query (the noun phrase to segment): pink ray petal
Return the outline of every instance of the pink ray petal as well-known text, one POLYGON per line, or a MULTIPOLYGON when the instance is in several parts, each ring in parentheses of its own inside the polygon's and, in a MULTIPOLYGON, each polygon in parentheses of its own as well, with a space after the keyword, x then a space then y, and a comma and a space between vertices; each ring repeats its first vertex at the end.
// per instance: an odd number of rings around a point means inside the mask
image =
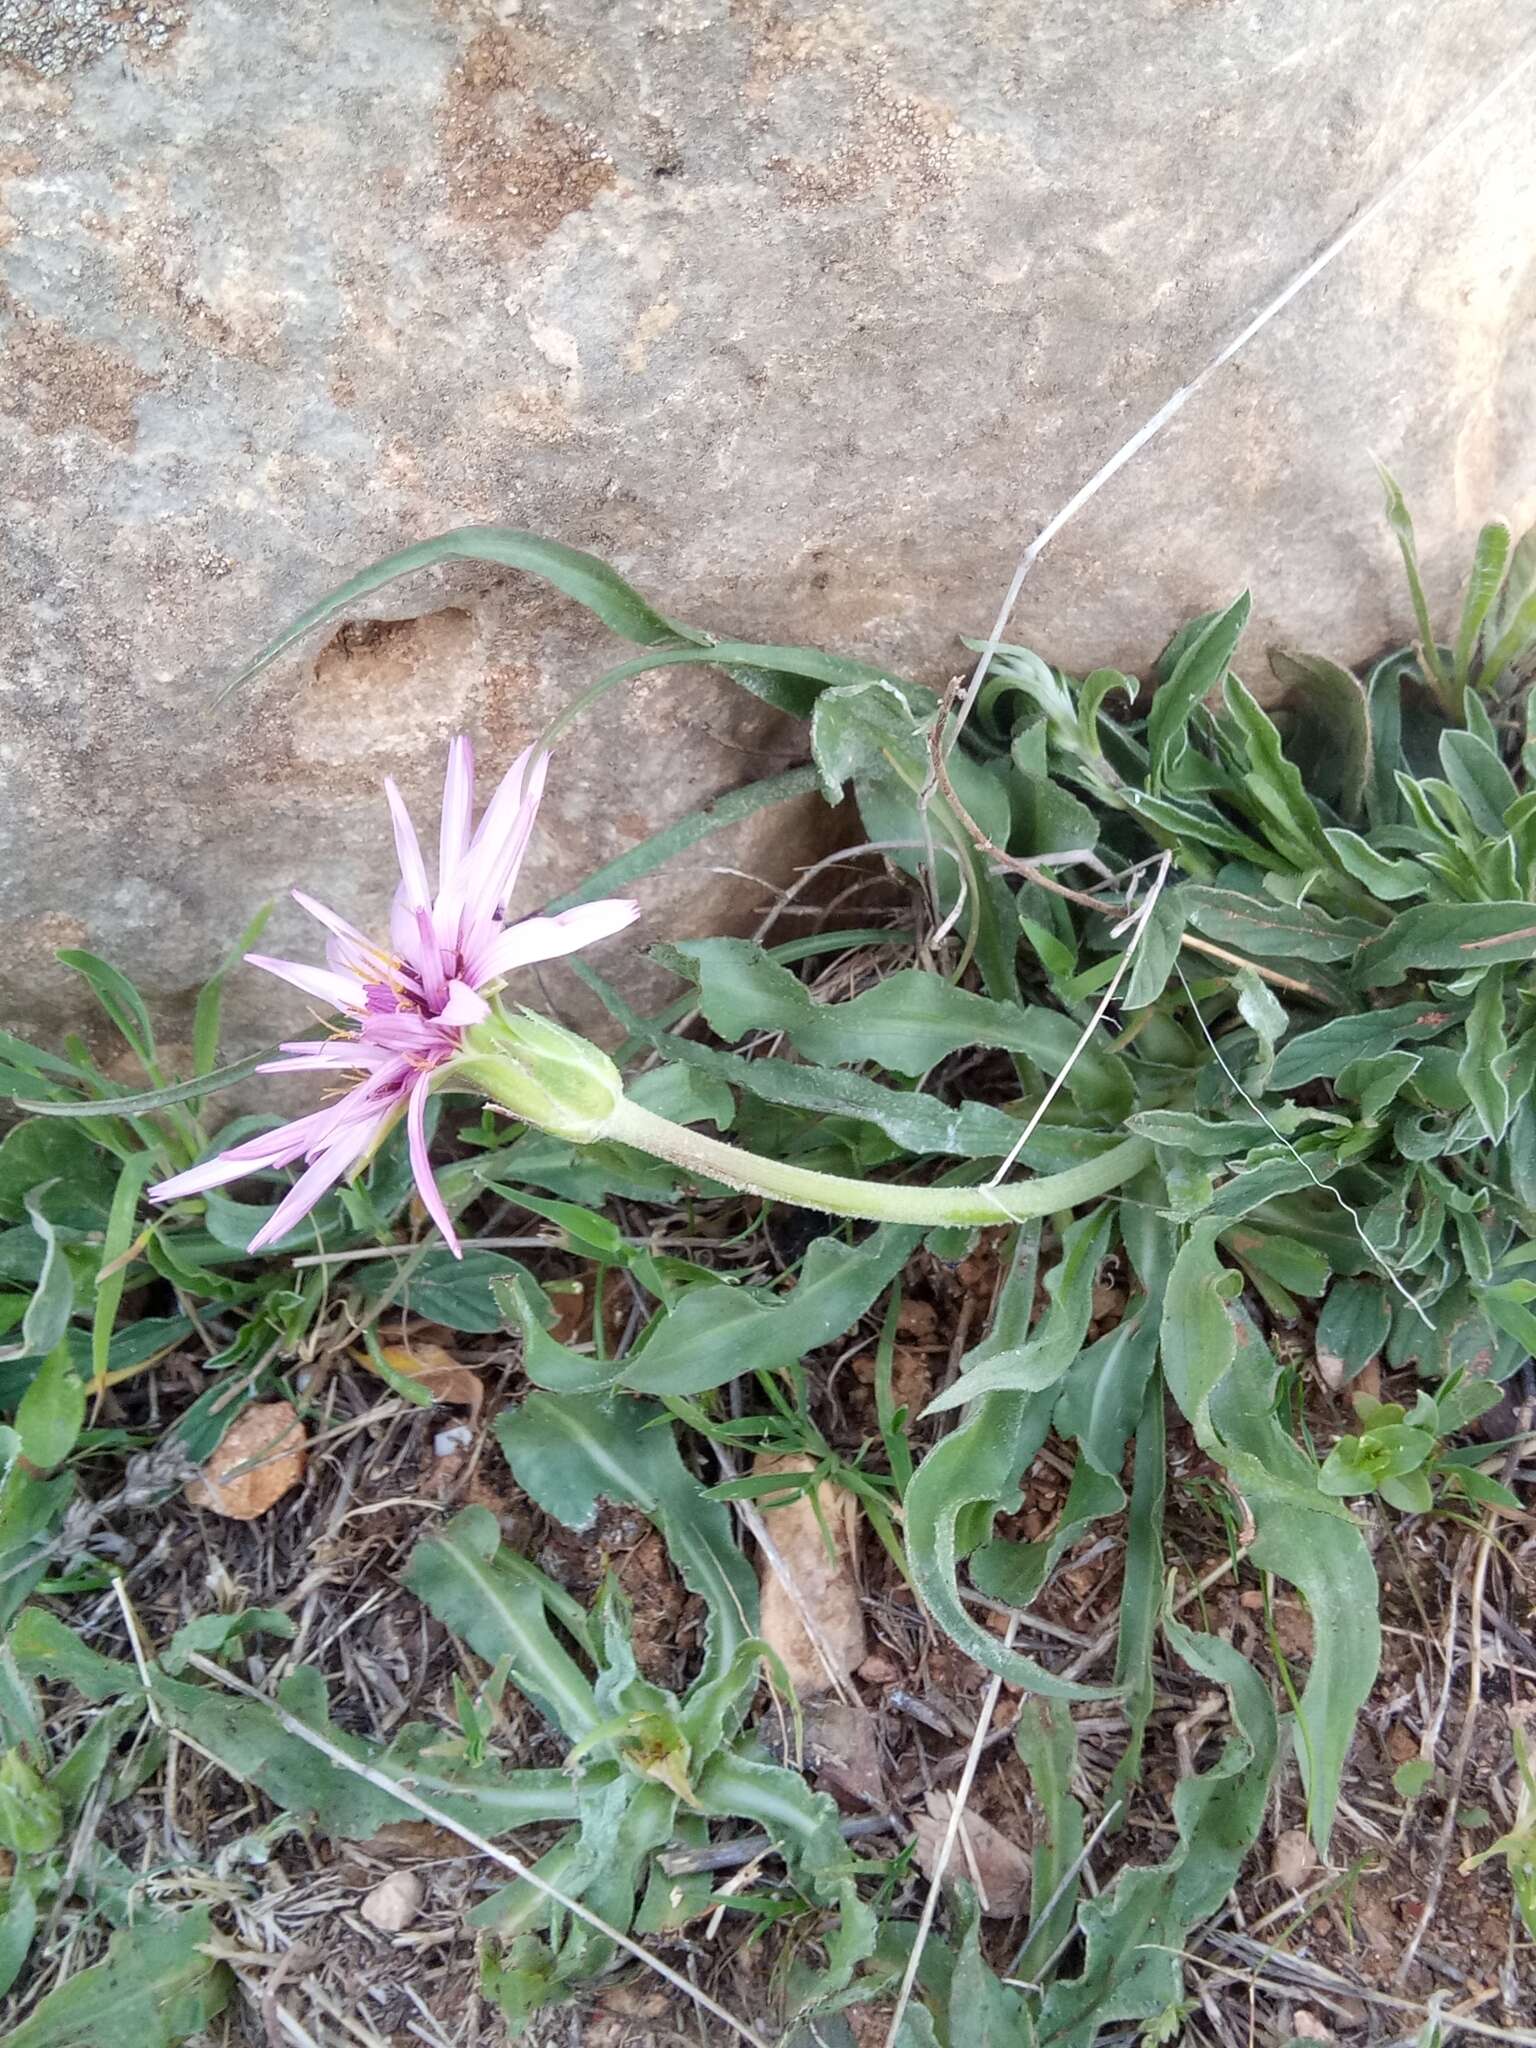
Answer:
POLYGON ((396 959, 414 964, 415 950, 418 943, 418 930, 415 915, 407 900, 407 888, 403 881, 395 891, 392 901, 389 921, 391 946, 396 959))
POLYGON ((445 778, 443 804, 440 826, 439 892, 447 891, 456 880, 470 845, 473 802, 474 758, 472 743, 467 735, 459 735, 451 742, 445 778))
POLYGON ((638 902, 608 898, 551 916, 533 916, 507 928, 491 941, 474 964, 476 981, 482 984, 529 964, 566 955, 624 930, 641 914, 638 902))
POLYGON ((149 1196, 156 1201, 170 1201, 231 1182, 260 1169, 287 1165, 316 1141, 326 1138, 334 1126, 336 1105, 314 1111, 245 1140, 188 1169, 149 1188, 149 1196))
POLYGON ((287 981, 301 990, 337 1008, 357 1012, 365 1006, 365 991, 362 982, 355 977, 308 965, 254 953, 244 955, 246 962, 287 981))
POLYGON ((384 786, 393 821, 396 849, 407 905, 412 912, 428 907, 430 895, 426 872, 416 832, 403 798, 393 778, 386 777, 384 786))
POLYGON ((491 1014, 490 1006, 467 981, 455 979, 448 983, 446 1001, 439 1012, 439 1023, 453 1029, 466 1029, 485 1020, 491 1014))
POLYGON ((423 992, 434 1011, 439 1010, 446 996, 447 982, 441 949, 430 908, 423 907, 415 911, 418 933, 415 964, 423 992))
POLYGON ((407 1118, 408 1146, 415 1183, 427 1212, 438 1228, 455 1259, 462 1258, 462 1251, 452 1222, 435 1181, 426 1144, 424 1124, 426 1103, 430 1087, 430 1076, 424 1075, 412 1088, 408 1099, 407 1118))
POLYGON ((547 772, 548 756, 528 748, 519 756, 497 787, 476 831, 466 862, 465 923, 478 923, 498 910, 515 876, 532 831, 547 772))
POLYGON ((278 1240, 316 1206, 326 1192, 358 1161, 389 1123, 391 1112, 382 1112, 374 1117, 353 1123, 318 1153, 246 1248, 253 1253, 278 1240))

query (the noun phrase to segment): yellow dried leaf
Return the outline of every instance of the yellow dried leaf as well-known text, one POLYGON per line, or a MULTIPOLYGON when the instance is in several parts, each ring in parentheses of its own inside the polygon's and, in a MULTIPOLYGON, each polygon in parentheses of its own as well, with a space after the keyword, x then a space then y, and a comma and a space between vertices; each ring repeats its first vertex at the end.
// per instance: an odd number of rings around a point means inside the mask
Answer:
MULTIPOLYGON (((380 1352, 387 1365, 396 1373, 413 1381, 437 1403, 464 1407, 477 1417, 483 1398, 483 1384, 478 1374, 462 1364, 440 1345, 425 1340, 409 1345, 380 1345, 380 1352)), ((360 1360, 376 1372, 373 1360, 365 1354, 359 1354, 360 1360)))
POLYGON ((189 1482, 185 1491, 188 1502, 231 1519, 252 1521, 303 1481, 307 1463, 307 1447, 302 1423, 292 1403, 281 1401, 250 1406, 236 1419, 199 1475, 189 1482))

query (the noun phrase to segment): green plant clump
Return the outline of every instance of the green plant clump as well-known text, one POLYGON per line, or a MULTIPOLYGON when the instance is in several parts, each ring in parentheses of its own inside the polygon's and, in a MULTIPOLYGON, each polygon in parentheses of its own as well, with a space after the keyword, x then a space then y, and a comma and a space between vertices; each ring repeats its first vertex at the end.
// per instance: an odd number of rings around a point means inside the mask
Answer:
MULTIPOLYGON (((702 1445, 805 1454, 810 1476, 851 1490, 931 1618, 969 1656, 1029 1694, 1016 1734, 1040 1810, 1034 1905, 1011 1968, 993 1969, 963 1885, 922 1955, 904 2041, 1082 2047, 1129 2021, 1166 2029, 1185 2008, 1180 1948, 1229 1892, 1292 1751, 1316 1848, 1326 1853, 1357 1718, 1379 1667, 1378 1583, 1365 1513, 1494 1515, 1514 1504, 1480 1444, 1453 1446, 1536 1347, 1536 734, 1527 687, 1536 635, 1536 536, 1485 528, 1452 640, 1434 640, 1400 493, 1388 488, 1421 638, 1358 676, 1325 657, 1273 651, 1264 702, 1232 669, 1249 599, 1190 621, 1156 662, 1153 690, 1107 668, 1077 679, 1018 645, 993 650, 971 704, 815 650, 725 640, 667 619, 600 562, 523 533, 473 528, 382 562, 314 609, 262 659, 397 576, 446 558, 496 562, 541 577, 640 648, 582 700, 658 669, 708 665, 805 722, 811 763, 725 797, 611 864, 565 903, 618 890, 724 826, 819 786, 928 894, 935 968, 896 967, 845 1001, 818 1001, 799 966, 894 938, 885 925, 771 946, 714 937, 661 947, 678 999, 643 1018, 588 968, 577 969, 619 1020, 628 1099, 797 1168, 910 1186, 1065 1173, 1121 1152, 1095 1198, 1008 1232, 996 1310, 920 1423, 893 1395, 892 1334, 902 1271, 922 1247, 953 1264, 975 1231, 835 1223, 795 1259, 794 1285, 750 1284, 622 1233, 604 1205, 670 1205, 727 1190, 623 1143, 572 1144, 491 1112, 435 1114, 448 1212, 510 1201, 638 1307, 620 1341, 598 1313, 589 1346, 558 1336, 557 1298, 524 1262, 481 1247, 457 1264, 421 1230, 401 1134, 267 1255, 243 1249, 282 1194, 284 1175, 146 1211, 143 1189, 207 1154, 218 1093, 258 1064, 218 1065, 220 992, 254 925, 201 996, 190 1077, 167 1077, 142 997, 114 966, 70 953, 144 1077, 115 1081, 79 1042, 54 1053, 0 1037, 0 1079, 22 1112, 0 1145, 0 1733, 0 1834, 15 1863, 0 1917, 0 1981, 17 1983, 48 1911, 76 1892, 112 1942, 6 2037, 24 2048, 109 2039, 113 2007, 136 1998, 146 2040, 179 2040, 209 2023, 229 1994, 204 1904, 178 1906, 76 1825, 130 1796, 178 1731, 287 1816, 350 1835, 430 1807, 492 1842, 536 1823, 558 1831, 534 1867, 565 1901, 521 1878, 483 1905, 486 1992, 514 2026, 612 1968, 615 1936, 671 1934, 714 1904, 799 1930, 782 1991, 786 2021, 892 1995, 913 1947, 892 1864, 844 1843, 833 1807, 750 1729, 762 1674, 785 1703, 725 1502, 763 1490, 750 1476, 707 1491, 694 1468, 702 1445), (492 1671, 482 1690, 457 1686, 454 1725, 411 1723, 382 1748, 335 1728, 318 1672, 301 1664, 269 1699, 221 1683, 282 1615, 208 1615, 130 1660, 103 1657, 69 1626, 70 1603, 109 1588, 114 1568, 86 1541, 124 1483, 146 1500, 207 1458, 246 1403, 301 1391, 300 1368, 362 1341, 404 1400, 429 1398, 379 1356, 379 1317, 400 1309, 456 1331, 513 1334, 530 1389, 496 1424, 517 1482, 552 1518, 581 1530, 608 1497, 648 1516, 711 1619, 701 1670, 679 1697, 641 1678, 617 1588, 583 1609, 469 1509, 417 1545, 406 1585, 492 1671), (1073 1703, 1124 1716, 1115 1796, 1135 1802, 1159 1646, 1230 1702, 1221 1754, 1177 1785, 1167 1857, 1082 1890, 1073 1703), (1252 1569, 1295 1590, 1312 1619, 1311 1665, 1278 1720, 1267 1680, 1233 1645, 1178 1618, 1163 1524, 1170 1428, 1205 1454, 1252 1569), (1071 1674, 980 1625, 962 1584, 1023 1610, 1097 1524, 1124 1545, 1118 1632, 1104 1668, 1071 1674), (808 1414, 816 1355, 873 1318, 880 1441, 838 1452, 808 1414), (1300 1326, 1346 1382, 1373 1360, 1419 1383, 1407 1401, 1357 1397, 1358 1430, 1319 1445, 1277 1334, 1300 1326), (196 1356, 206 1391, 159 1423, 104 1427, 96 1396, 140 1380, 173 1348, 196 1356), (665 1866, 735 1820, 767 1833, 783 1860, 729 1894, 665 1866), (995 1532, 1050 1432, 1073 1463, 1059 1524, 1032 1543, 995 1532), (498 1701, 514 1687, 565 1745, 563 1770, 513 1770, 500 1758, 498 1701), (41 1683, 99 1706, 77 1747, 54 1754, 41 1683), (1112 1258, 1129 1283, 1123 1317, 1092 1336, 1095 1281, 1112 1258)), ((1527 1827, 1500 1842, 1529 1917, 1527 1827)))

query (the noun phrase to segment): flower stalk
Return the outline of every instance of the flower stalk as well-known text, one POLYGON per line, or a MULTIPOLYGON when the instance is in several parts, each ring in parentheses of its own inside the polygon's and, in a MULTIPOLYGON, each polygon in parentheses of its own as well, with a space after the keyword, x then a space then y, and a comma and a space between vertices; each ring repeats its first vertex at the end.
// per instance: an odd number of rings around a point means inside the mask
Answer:
POLYGON ((465 1034, 466 1054, 453 1067, 453 1083, 471 1085, 523 1121, 572 1142, 620 1142, 696 1175, 754 1195, 833 1215, 927 1226, 976 1226, 1031 1219, 1064 1211, 1104 1195, 1133 1177, 1153 1158, 1151 1144, 1134 1136, 1073 1167, 1026 1181, 969 1187, 915 1186, 850 1178, 802 1168, 739 1148, 655 1114, 624 1096, 619 1072, 598 1047, 526 1011, 516 1020, 500 1014, 465 1034))

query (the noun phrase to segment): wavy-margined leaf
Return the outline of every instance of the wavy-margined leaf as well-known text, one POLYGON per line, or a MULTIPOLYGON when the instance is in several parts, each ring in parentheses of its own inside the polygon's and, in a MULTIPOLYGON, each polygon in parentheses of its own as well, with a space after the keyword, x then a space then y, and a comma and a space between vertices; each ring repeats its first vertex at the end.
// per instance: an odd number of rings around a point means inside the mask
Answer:
POLYGON ((1372 775, 1372 738, 1367 697, 1363 685, 1351 671, 1325 658, 1272 647, 1267 655, 1272 672, 1285 689, 1286 752, 1299 768, 1307 788, 1315 790, 1352 822, 1361 815, 1372 775))
POLYGON ((600 1498, 635 1507, 657 1526, 686 1585, 705 1600, 709 1614, 709 1637, 703 1675, 706 1680, 727 1670, 740 1644, 756 1634, 758 1610, 756 1578, 732 1540, 729 1511, 707 1497, 680 1457, 671 1421, 657 1406, 622 1395, 533 1395, 498 1418, 495 1432, 519 1485, 549 1514, 575 1530, 590 1526, 600 1498))
POLYGON ((228 1966, 208 1952, 215 1935, 209 1907, 201 1906, 175 1915, 151 1910, 112 1937, 105 1959, 67 1977, 40 2001, 34 2011, 6 2036, 7 2048, 119 2048, 128 2041, 136 2048, 171 2048, 210 2027, 227 2003, 234 1981, 228 1966))
POLYGON ((1521 901, 1415 905, 1399 912, 1386 930, 1359 949, 1351 978, 1359 989, 1387 987, 1417 970, 1445 974, 1529 960, 1536 945, 1536 905, 1521 901))
POLYGON ((1061 1385, 1054 1412, 1054 1426, 1061 1436, 1077 1440, 1090 1462, 1106 1476, 1117 1477, 1123 1468, 1127 1441, 1136 1428, 1158 1352, 1158 1317, 1146 1297, 1139 1297, 1129 1304, 1120 1322, 1103 1337, 1084 1348, 1073 1361, 1061 1385))
POLYGON ((1040 2038, 1058 2048, 1089 2048, 1102 2027, 1117 2021, 1151 2018, 1178 2003, 1182 1982, 1181 1948, 1189 1928, 1223 1903, 1262 1824, 1277 1747, 1277 1727, 1267 1688, 1245 1658, 1218 1638, 1189 1631, 1166 1612, 1162 1622, 1169 1644, 1200 1676, 1228 1691, 1236 1725, 1219 1758, 1208 1770, 1180 1780, 1172 1798, 1178 1844, 1163 1865, 1123 1869, 1105 1893, 1083 1904, 1079 1917, 1085 1940, 1083 1967, 1077 1978, 1056 1982, 1046 1994, 1039 2021, 1040 2038))
POLYGON ((1227 734, 1247 753, 1247 772, 1229 799, 1252 816, 1270 845, 1303 871, 1310 861, 1326 859, 1328 849, 1321 820, 1296 764, 1289 758, 1273 721, 1236 677, 1229 673, 1224 686, 1227 734))
MULTIPOLYGON (((978 1159, 1003 1158, 1015 1150, 1023 1126, 1018 1118, 991 1105, 968 1099, 954 1106, 924 1091, 897 1088, 847 1070, 804 1066, 780 1058, 749 1058, 663 1033, 647 1034, 648 1042, 689 1068, 749 1092, 760 1100, 818 1117, 848 1118, 873 1125, 908 1153, 978 1159)), ((1101 1132, 1043 1122, 1015 1157, 1030 1170, 1049 1172, 1077 1163, 1116 1141, 1101 1132)))
POLYGON ((1059 1702, 1026 1700, 1021 1703, 1014 1730, 1016 1750, 1027 1767, 1037 1817, 1031 1852, 1030 1920, 1028 1935, 1008 1974, 1033 1981, 1064 1942, 1073 1922, 1077 1890, 1069 1876, 1083 1846, 1085 1810, 1070 1789, 1078 1767, 1078 1744, 1071 1716, 1059 1702))
POLYGON ((755 1821, 778 1845, 795 1883, 812 1899, 838 1911, 837 1926, 822 1938, 827 1962, 814 1973, 801 1966, 791 1989, 798 2003, 840 1991, 874 1947, 877 1925, 874 1909, 861 1898, 853 1875, 853 1858, 839 1833, 837 1809, 828 1794, 813 1792, 799 1773, 747 1755, 722 1750, 703 1768, 695 1789, 699 1808, 707 1814, 755 1821))
POLYGON ((1335 919, 1313 904, 1296 906, 1230 889, 1192 883, 1179 890, 1179 902, 1195 928, 1210 938, 1248 954, 1309 962, 1335 962, 1351 959, 1377 928, 1356 918, 1335 919))
POLYGON ((575 1743, 591 1735, 602 1717, 589 1680, 549 1624, 552 1611, 588 1651, 586 1616, 536 1567, 502 1544, 495 1516, 481 1506, 463 1508, 445 1528, 417 1543, 403 1574, 404 1583, 443 1625, 462 1637, 491 1666, 506 1658, 511 1679, 575 1743))
POLYGON ((1242 1277, 1221 1265, 1215 1251, 1216 1223, 1196 1225, 1175 1263, 1164 1306, 1162 1350, 1168 1385, 1204 1450, 1225 1468, 1252 1514, 1258 1531, 1250 1557, 1303 1592, 1314 1624, 1312 1665, 1297 1710, 1299 1748, 1313 1837, 1325 1854, 1354 1724, 1380 1665, 1376 1574, 1361 1530, 1348 1513, 1318 1490, 1316 1467, 1280 1425, 1273 1410, 1276 1367, 1251 1320, 1232 1304, 1242 1277))
MULTIPOLYGON (((178 1678, 152 1666, 151 1691, 161 1723, 185 1735, 233 1776, 260 1789, 282 1809, 306 1815, 335 1838, 366 1839, 388 1822, 417 1818, 415 1811, 373 1784, 332 1761, 283 1725, 279 1708, 373 1771, 408 1785, 454 1818, 490 1837, 541 1821, 569 1819, 575 1811, 573 1782, 559 1770, 508 1771, 498 1761, 475 1767, 442 1755, 443 1730, 419 1723, 408 1724, 384 1749, 342 1731, 330 1720, 325 1680, 313 1667, 301 1666, 278 1687, 276 1705, 178 1678)), ((142 1699, 143 1685, 135 1664, 95 1653, 47 1610, 27 1609, 13 1625, 8 1644, 24 1674, 69 1682, 95 1702, 117 1697, 142 1699)))
MULTIPOLYGON (((1167 1480, 1165 1390, 1160 1372, 1149 1383, 1135 1437, 1135 1466, 1128 1514, 1113 1682, 1124 1690, 1124 1709, 1129 1726, 1125 1747, 1111 1776, 1106 1802, 1127 1801, 1138 1778, 1145 1733, 1157 1695, 1153 1657, 1161 1598, 1165 1493, 1167 1480)), ((1114 1826, 1123 1827, 1127 1816, 1124 1804, 1114 1826)))
MULTIPOLYGON (((928 1611, 960 1648, 986 1668, 1043 1696, 1064 1699, 1105 1698, 1106 1690, 1058 1678, 1031 1659, 1009 1649, 971 1617, 960 1598, 957 1583, 958 1563, 986 1543, 996 1514, 1014 1504, 1018 1483, 1048 1434, 1056 1398, 1054 1385, 1036 1394, 985 1393, 968 1407, 956 1428, 929 1452, 912 1478, 904 1500, 907 1549, 915 1585, 928 1611)), ((1028 1336, 1038 1258, 1039 1225, 1021 1231, 987 1343, 1000 1352, 1021 1348, 1028 1336)))
POLYGON ((995 1334, 974 1348, 954 1383, 928 1403, 926 1416, 945 1411, 987 1394, 1002 1392, 1034 1394, 1056 1386, 1079 1354, 1092 1312, 1092 1293, 1099 1266, 1107 1253, 1114 1222, 1114 1208, 1105 1205, 1068 1225, 1062 1236, 1061 1255, 1045 1279, 1048 1304, 1035 1329, 1019 1343, 999 1344, 995 1334))
POLYGON ((1185 629, 1184 644, 1171 672, 1154 693, 1147 731, 1152 786, 1157 790, 1176 779, 1178 768, 1187 751, 1186 731, 1190 718, 1205 697, 1222 682, 1250 614, 1250 597, 1245 591, 1225 611, 1209 614, 1185 629))
POLYGON ((1513 1111, 1510 1090, 1502 1069, 1508 1053, 1505 1019, 1504 974, 1495 967, 1480 981, 1467 1022, 1465 1048, 1456 1072, 1478 1119, 1484 1136, 1494 1145, 1502 1140, 1513 1111))
POLYGON ((796 1287, 777 1298, 742 1288, 689 1290, 622 1366, 622 1384, 638 1393, 692 1395, 754 1371, 777 1371, 845 1333, 866 1313, 904 1266, 923 1234, 920 1228, 884 1224, 854 1247, 830 1236, 817 1239, 806 1256, 796 1287))
POLYGON ((1268 1085, 1275 1094, 1287 1094, 1312 1080, 1332 1077, 1355 1060, 1376 1057, 1402 1046, 1443 1036, 1466 1014, 1462 1004, 1415 1002, 1338 1017, 1294 1037, 1278 1050, 1268 1085))
MULTIPOLYGON (((867 1060, 904 1076, 919 1077, 950 1054, 971 1046, 987 1046, 1019 1054, 1052 1073, 1066 1066, 1080 1037, 1080 1027, 1060 1012, 994 1001, 918 969, 899 970, 849 1001, 817 1002, 801 980, 746 940, 710 939, 666 947, 663 958, 685 963, 699 984, 699 1004, 712 1029, 730 1041, 757 1031, 784 1032, 805 1060, 833 1067, 867 1060)), ((1124 1061, 1091 1045, 1075 1060, 1067 1084, 1079 1105, 1117 1119, 1126 1113, 1134 1096, 1124 1061)))

